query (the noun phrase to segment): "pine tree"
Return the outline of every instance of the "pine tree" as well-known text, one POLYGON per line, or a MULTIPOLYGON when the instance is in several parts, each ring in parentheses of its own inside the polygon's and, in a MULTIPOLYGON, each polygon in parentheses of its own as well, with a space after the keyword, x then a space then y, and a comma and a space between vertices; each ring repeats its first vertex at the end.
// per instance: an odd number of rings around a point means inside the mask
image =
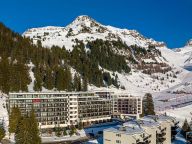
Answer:
POLYGON ((61 135, 61 129, 58 125, 58 127, 55 127, 55 135, 58 137, 62 136, 61 135))
POLYGON ((9 117, 9 131, 10 133, 14 133, 16 130, 18 124, 21 117, 21 113, 19 108, 18 107, 14 107, 10 109, 12 110, 11 111, 9 117))
POLYGON ((55 86, 57 89, 57 90, 61 91, 62 90, 66 90, 66 85, 65 76, 65 72, 63 68, 62 67, 58 67, 57 70, 55 80, 55 86))
POLYGON ((63 135, 66 136, 67 134, 66 128, 64 128, 63 131, 63 135))
POLYGON ((185 137, 187 132, 189 132, 191 130, 188 122, 186 118, 185 120, 182 127, 182 133, 184 136, 185 137))
POLYGON ((52 71, 50 68, 47 68, 44 80, 44 87, 50 90, 54 88, 54 79, 52 71))
POLYGON ((118 76, 114 74, 115 78, 116 79, 112 78, 112 83, 115 87, 119 88, 118 80, 118 76))
POLYGON ((39 135, 38 125, 35 117, 34 111, 33 110, 31 111, 29 117, 28 115, 26 116, 22 116, 20 119, 15 132, 15 138, 16 144, 41 144, 41 139, 39 135))
POLYGON ((75 73, 74 80, 74 87, 75 91, 81 91, 81 80, 77 73, 75 73))
POLYGON ((32 88, 36 91, 41 91, 42 89, 42 82, 43 84, 40 70, 38 67, 35 69, 34 76, 35 74, 34 88, 32 88))
POLYGON ((110 74, 111 73, 105 72, 103 74, 103 79, 106 83, 108 87, 109 86, 112 84, 112 80, 110 74))
POLYGON ((155 115, 154 107, 153 98, 151 94, 150 93, 146 93, 144 97, 143 98, 143 112, 141 116, 150 115, 155 115))
POLYGON ((87 78, 88 77, 84 76, 82 85, 82 89, 83 91, 87 91, 88 87, 88 83, 87 78))
POLYGON ((70 91, 72 90, 72 76, 71 71, 69 67, 66 67, 65 71, 65 75, 66 87, 67 90, 70 91))
POLYGON ((5 136, 5 130, 3 126, 4 125, 0 126, 0 143, 1 141, 5 136))
POLYGON ((83 123, 80 121, 78 124, 78 128, 79 130, 83 129, 83 123))
POLYGON ((25 117, 21 117, 17 126, 15 133, 15 143, 18 144, 30 144, 29 141, 31 141, 29 131, 30 126, 29 119, 30 118, 25 117))
POLYGON ((76 129, 74 125, 71 125, 69 135, 70 133, 70 137, 71 136, 76 133, 76 129))
POLYGON ((7 57, 3 56, 0 61, 0 88, 4 93, 8 93, 10 89, 10 83, 11 85, 10 80, 10 69, 9 62, 7 57))
POLYGON ((31 142, 30 140, 30 144, 41 144, 41 140, 39 131, 38 126, 38 125, 35 114, 34 110, 32 108, 32 112, 31 110, 29 120, 30 126, 29 131, 31 142))

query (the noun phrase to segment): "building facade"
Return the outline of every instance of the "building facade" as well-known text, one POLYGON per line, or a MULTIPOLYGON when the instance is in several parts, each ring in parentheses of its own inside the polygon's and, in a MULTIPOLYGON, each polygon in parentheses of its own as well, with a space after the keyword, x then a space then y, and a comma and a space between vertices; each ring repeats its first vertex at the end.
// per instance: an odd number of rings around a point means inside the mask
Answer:
POLYGON ((171 132, 172 127, 174 127, 178 124, 175 118, 168 116, 164 115, 160 115, 158 116, 147 116, 141 119, 137 120, 131 120, 117 127, 111 128, 104 130, 103 143, 106 144, 118 144, 116 143, 123 144, 171 144, 171 136, 172 130, 171 132))
POLYGON ((120 94, 112 94, 113 111, 113 116, 120 116, 120 118, 130 117, 130 116, 134 117, 138 119, 140 115, 141 113, 142 115, 142 98, 139 96, 134 96, 126 94, 118 93, 120 94))
POLYGON ((80 122, 85 123, 95 123, 104 122, 110 120, 112 115, 116 113, 124 115, 131 115, 129 116, 135 115, 135 116, 139 115, 142 110, 141 98, 129 96, 124 94, 114 94, 114 92, 97 91, 91 92, 47 92, 37 93, 39 92, 31 93, 10 93, 7 101, 8 111, 10 112, 12 107, 17 106, 20 108, 22 116, 28 113, 33 109, 34 109, 40 128, 52 128, 58 125, 61 127, 66 127, 70 125, 76 125, 80 122), (126 103, 120 102, 121 101, 126 101, 126 103))

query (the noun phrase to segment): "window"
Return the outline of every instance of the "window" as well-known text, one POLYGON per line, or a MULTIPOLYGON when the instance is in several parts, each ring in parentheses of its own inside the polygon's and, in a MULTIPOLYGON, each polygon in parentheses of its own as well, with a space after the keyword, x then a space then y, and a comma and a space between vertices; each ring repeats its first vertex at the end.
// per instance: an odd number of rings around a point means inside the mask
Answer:
POLYGON ((121 137, 121 134, 116 134, 117 137, 121 137))
POLYGON ((116 140, 116 144, 117 142, 118 144, 122 142, 120 140, 116 140))

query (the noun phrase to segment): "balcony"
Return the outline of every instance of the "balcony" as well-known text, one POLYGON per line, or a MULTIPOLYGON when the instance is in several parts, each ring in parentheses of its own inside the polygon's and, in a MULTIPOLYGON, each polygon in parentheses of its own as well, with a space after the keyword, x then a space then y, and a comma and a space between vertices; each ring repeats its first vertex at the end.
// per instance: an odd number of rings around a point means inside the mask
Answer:
POLYGON ((143 141, 147 141, 148 139, 148 137, 144 137, 143 140, 143 141))
POLYGON ((167 134, 164 132, 161 133, 157 134, 157 137, 162 138, 167 134))
POLYGON ((163 143, 166 139, 167 138, 157 138, 157 143, 163 143))
POLYGON ((162 132, 166 131, 166 128, 162 128, 164 129, 161 129, 161 133, 162 132))

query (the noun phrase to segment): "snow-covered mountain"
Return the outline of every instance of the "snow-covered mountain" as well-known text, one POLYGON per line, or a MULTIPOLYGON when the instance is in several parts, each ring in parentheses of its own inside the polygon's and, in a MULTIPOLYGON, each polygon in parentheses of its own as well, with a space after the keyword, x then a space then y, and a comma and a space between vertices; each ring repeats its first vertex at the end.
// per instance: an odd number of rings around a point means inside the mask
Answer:
POLYGON ((192 40, 189 40, 185 46, 180 48, 170 49, 166 47, 161 47, 156 49, 159 49, 161 52, 163 57, 171 64, 176 66, 183 67, 192 65, 192 40))
POLYGON ((190 39, 186 44, 186 46, 192 46, 192 39, 190 39))
POLYGON ((133 30, 121 29, 110 26, 105 26, 99 23, 88 16, 78 16, 72 23, 65 27, 59 27, 49 26, 45 27, 28 29, 28 30, 23 33, 23 36, 32 38, 35 43, 37 40, 41 40, 43 46, 50 47, 53 45, 56 45, 61 47, 65 46, 66 49, 70 50, 72 49, 72 45, 74 45, 74 39, 83 40, 84 42, 88 41, 92 41, 96 39, 111 40, 116 40, 120 39, 126 43, 128 45, 138 45, 142 47, 148 47, 148 45, 162 46, 166 45, 162 42, 158 42, 151 39, 146 38, 135 30, 133 30))
MULTIPOLYGON (((127 90, 131 93, 136 93, 155 92, 164 90, 181 83, 185 76, 189 72, 179 67, 183 67, 186 63, 190 62, 190 54, 189 53, 191 45, 190 41, 187 46, 181 49, 173 50, 167 48, 164 42, 158 42, 150 38, 147 38, 135 30, 121 29, 110 26, 106 26, 101 24, 88 16, 79 16, 70 24, 65 27, 57 27, 51 26, 36 28, 29 29, 23 33, 23 37, 28 37, 32 39, 35 44, 39 39, 43 46, 50 48, 54 45, 56 45, 60 47, 64 47, 68 50, 72 51, 75 44, 75 39, 82 40, 85 45, 90 41, 95 41, 93 40, 100 39, 110 41, 117 41, 119 40, 126 44, 127 46, 136 45, 147 50, 147 54, 137 56, 135 53, 135 49, 131 49, 131 54, 134 59, 139 62, 139 66, 137 65, 133 65, 128 62, 128 65, 132 68, 130 74, 118 73, 117 71, 116 73, 119 79, 119 83, 127 90), (163 69, 171 68, 163 73, 156 72, 149 74, 144 73, 144 68, 148 68, 149 71, 153 67, 163 69), (148 52, 150 46, 153 46, 154 48, 152 52, 148 52), (164 63, 165 67, 162 66, 164 63)), ((116 52, 125 55, 130 55, 130 51, 123 51, 115 49, 116 52)))
POLYGON ((183 59, 183 61, 182 61, 184 66, 188 66, 192 65, 192 39, 190 40, 189 40, 183 48, 179 48, 175 49, 175 51, 179 56, 180 54, 183 59))
POLYGON ((110 40, 119 40, 119 39, 126 43, 128 46, 133 45, 137 45, 146 48, 150 45, 152 45, 158 48, 162 52, 164 57, 168 62, 178 66, 182 66, 191 64, 192 62, 192 40, 188 41, 185 47, 172 50, 167 48, 164 42, 158 42, 150 38, 147 38, 135 30, 122 29, 110 26, 106 26, 101 24, 88 16, 83 15, 78 17, 70 24, 65 27, 59 27, 51 26, 36 28, 29 29, 23 33, 23 36, 33 39, 34 44, 35 43, 39 40, 41 41, 43 46, 48 47, 55 45, 62 47, 64 46, 67 50, 71 50, 73 49, 73 45, 75 45, 75 39, 82 40, 83 40, 85 44, 88 41, 92 41, 97 39, 110 40))

